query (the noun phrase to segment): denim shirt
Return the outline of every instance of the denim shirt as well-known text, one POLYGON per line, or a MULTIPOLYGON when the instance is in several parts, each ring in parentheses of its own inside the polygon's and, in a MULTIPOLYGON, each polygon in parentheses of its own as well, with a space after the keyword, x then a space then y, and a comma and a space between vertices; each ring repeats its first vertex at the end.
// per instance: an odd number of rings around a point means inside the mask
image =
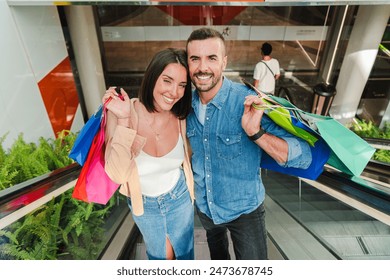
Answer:
MULTIPOLYGON (((243 84, 235 83, 224 77, 223 84, 216 96, 207 105, 204 126, 198 121, 200 100, 196 89, 193 95, 192 105, 193 109, 187 119, 187 135, 192 148, 192 164, 195 186, 195 202, 200 211, 213 219, 215 224, 227 223, 237 218, 241 215, 254 211, 265 199, 265 189, 261 179, 260 163, 263 150, 249 139, 241 125, 245 96, 256 93, 243 84)), ((306 142, 290 134, 272 122, 267 116, 263 115, 261 126, 264 130, 287 141, 288 145, 288 160, 284 166, 306 168, 311 164, 311 154, 309 146, 306 142)))

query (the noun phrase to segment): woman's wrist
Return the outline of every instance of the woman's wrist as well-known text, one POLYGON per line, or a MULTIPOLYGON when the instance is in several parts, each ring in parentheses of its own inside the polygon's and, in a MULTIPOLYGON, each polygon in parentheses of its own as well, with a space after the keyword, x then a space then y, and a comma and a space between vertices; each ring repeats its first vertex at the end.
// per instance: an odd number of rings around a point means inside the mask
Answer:
POLYGON ((117 124, 121 126, 124 126, 130 128, 131 126, 131 118, 129 117, 127 118, 120 118, 117 120, 117 124))

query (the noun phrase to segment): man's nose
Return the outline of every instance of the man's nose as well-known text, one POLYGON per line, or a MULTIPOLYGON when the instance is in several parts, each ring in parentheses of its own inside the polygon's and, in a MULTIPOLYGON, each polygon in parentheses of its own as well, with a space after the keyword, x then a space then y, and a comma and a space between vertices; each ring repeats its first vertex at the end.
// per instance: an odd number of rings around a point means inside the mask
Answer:
POLYGON ((203 59, 199 61, 199 65, 198 70, 203 71, 201 72, 205 72, 208 68, 208 64, 206 60, 204 59, 203 59))

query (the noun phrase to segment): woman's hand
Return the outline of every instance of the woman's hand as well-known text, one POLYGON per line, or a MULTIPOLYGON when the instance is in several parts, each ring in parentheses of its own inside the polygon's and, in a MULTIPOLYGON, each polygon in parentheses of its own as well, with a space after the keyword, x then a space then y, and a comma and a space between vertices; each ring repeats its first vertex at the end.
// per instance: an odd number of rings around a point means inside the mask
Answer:
POLYGON ((121 91, 122 90, 124 89, 118 89, 119 93, 115 90, 118 87, 110 87, 105 91, 107 92, 103 95, 102 102, 104 105, 110 98, 113 99, 117 99, 119 98, 123 100, 123 97, 121 91))
POLYGON ((107 103, 106 104, 106 108, 114 114, 118 119, 129 118, 130 118, 130 100, 126 92, 121 88, 120 90, 120 94, 114 90, 117 87, 111 87, 109 88, 108 88, 102 99, 103 104, 107 103))
POLYGON ((253 95, 248 95, 250 96, 246 96, 244 103, 244 110, 241 122, 242 123, 242 127, 248 136, 251 136, 257 133, 260 129, 260 125, 262 117, 264 113, 264 112, 261 108, 264 103, 262 99, 257 96, 253 95))

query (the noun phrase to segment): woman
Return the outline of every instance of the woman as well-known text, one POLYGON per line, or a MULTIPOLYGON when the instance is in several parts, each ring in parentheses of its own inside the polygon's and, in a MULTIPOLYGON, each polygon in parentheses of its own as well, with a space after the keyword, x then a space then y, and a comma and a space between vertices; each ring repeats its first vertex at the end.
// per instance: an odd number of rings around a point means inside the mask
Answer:
POLYGON ((135 221, 143 236, 146 247, 146 252, 149 259, 194 259, 193 220, 193 177, 190 164, 188 145, 186 141, 185 120, 191 107, 191 83, 189 78, 186 52, 182 50, 169 48, 159 52, 155 55, 146 70, 140 89, 138 98, 129 99, 125 91, 120 89, 121 96, 115 91, 115 87, 110 87, 103 98, 103 104, 107 99, 112 98, 107 105, 106 146, 105 157, 106 161, 105 170, 112 180, 122 185, 119 191, 128 197, 128 203, 135 221))

